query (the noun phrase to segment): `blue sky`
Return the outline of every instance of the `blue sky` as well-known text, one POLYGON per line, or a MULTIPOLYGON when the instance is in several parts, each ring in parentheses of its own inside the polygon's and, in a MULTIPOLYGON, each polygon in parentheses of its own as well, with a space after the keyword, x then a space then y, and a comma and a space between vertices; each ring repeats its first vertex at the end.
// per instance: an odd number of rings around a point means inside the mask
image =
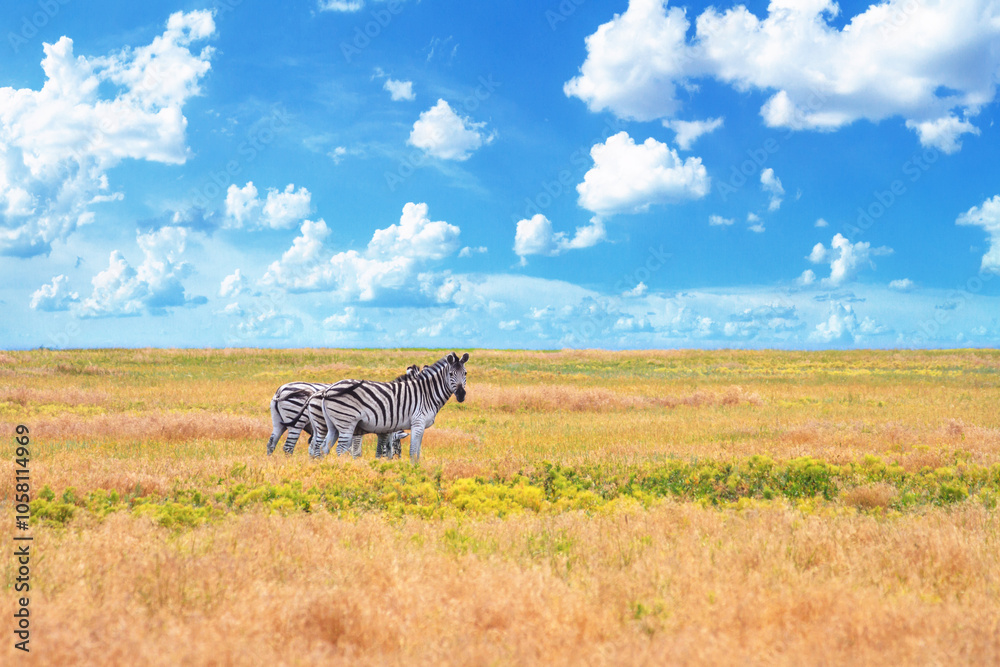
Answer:
POLYGON ((1000 334, 1000 192, 996 90, 1000 74, 1000 4, 983 0, 861 2, 677 3, 660 0, 442 3, 431 0, 337 0, 102 3, 98 21, 92 4, 72 0, 3 3, 0 24, 0 347, 183 346, 560 347, 996 347, 1000 334))

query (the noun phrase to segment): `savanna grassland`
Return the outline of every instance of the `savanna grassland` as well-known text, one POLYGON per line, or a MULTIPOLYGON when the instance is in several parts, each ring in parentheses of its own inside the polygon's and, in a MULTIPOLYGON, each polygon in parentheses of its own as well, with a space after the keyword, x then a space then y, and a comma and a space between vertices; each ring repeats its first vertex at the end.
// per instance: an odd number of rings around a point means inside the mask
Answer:
MULTIPOLYGON (((14 531, 14 426, 25 423, 31 433, 33 502, 32 664, 742 664, 998 664, 1000 650, 1000 353, 994 351, 714 352, 470 351, 467 402, 449 401, 425 436, 421 465, 374 460, 374 436, 366 436, 362 459, 309 460, 304 438, 293 455, 265 457, 271 394, 285 380, 391 379, 411 363, 430 363, 444 353, 424 350, 350 351, 312 350, 122 350, 0 352, 0 414, 7 451, 0 466, 0 538, 7 553, 14 531)), ((26 661, 12 646, 15 563, 5 556, 1 662, 26 661)))

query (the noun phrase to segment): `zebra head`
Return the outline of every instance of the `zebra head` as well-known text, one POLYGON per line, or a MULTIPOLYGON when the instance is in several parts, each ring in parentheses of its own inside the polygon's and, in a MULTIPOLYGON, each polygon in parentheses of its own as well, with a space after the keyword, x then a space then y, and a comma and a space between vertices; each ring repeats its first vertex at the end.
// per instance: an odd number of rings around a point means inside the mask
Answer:
POLYGON ((452 352, 447 358, 448 364, 448 371, 447 377, 449 389, 454 393, 458 402, 464 402, 466 395, 466 370, 464 365, 470 356, 466 352, 460 359, 457 353, 452 352))

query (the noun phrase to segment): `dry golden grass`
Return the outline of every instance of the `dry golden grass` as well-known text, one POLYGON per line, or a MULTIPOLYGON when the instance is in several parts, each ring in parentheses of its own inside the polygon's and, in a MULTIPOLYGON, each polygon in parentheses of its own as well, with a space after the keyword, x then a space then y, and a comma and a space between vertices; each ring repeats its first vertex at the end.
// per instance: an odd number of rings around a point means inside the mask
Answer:
MULTIPOLYGON (((976 501, 895 511, 899 490, 887 482, 852 487, 831 502, 751 501, 725 511, 677 501, 623 502, 590 512, 524 513, 498 518, 465 512, 434 519, 366 512, 234 510, 196 527, 165 528, 138 512, 80 513, 64 527, 34 525, 32 662, 40 665, 487 664, 1000 664, 1000 514, 976 501)), ((607 469, 688 459, 743 460, 761 453, 782 462, 805 455, 838 465, 876 455, 911 472, 961 464, 1000 465, 1000 354, 988 350, 933 352, 518 352, 472 351, 467 403, 448 403, 424 439, 422 466, 444 479, 507 479, 550 462, 607 469)), ((31 429, 33 487, 163 497, 178 488, 196 488, 208 496, 239 483, 252 487, 329 483, 331 467, 343 468, 361 487, 377 478, 370 437, 362 460, 309 461, 302 441, 293 457, 263 455, 271 426, 267 406, 276 386, 291 379, 393 378, 409 363, 431 363, 440 353, 408 350, 143 350, 0 352, 0 432, 25 422, 31 429)), ((13 460, 0 462, 0 540, 12 544, 13 460)), ((1 615, 8 620, 14 604, 12 561, 5 557, 1 615)), ((0 664, 20 664, 9 641, 3 642, 0 664)))
MULTIPOLYGON (((779 506, 737 513, 709 511, 668 502, 650 510, 593 517, 578 513, 547 517, 431 522, 416 519, 388 522, 374 515, 348 521, 325 515, 241 516, 176 535, 137 518, 114 514, 102 523, 46 535, 44 567, 38 567, 40 589, 35 593, 34 662, 41 665, 94 664, 494 664, 747 664, 994 664, 1000 657, 1000 551, 998 514, 975 507, 882 520, 860 515, 807 516, 779 506)), ((5 664, 13 656, 9 642, 4 642, 5 664)))

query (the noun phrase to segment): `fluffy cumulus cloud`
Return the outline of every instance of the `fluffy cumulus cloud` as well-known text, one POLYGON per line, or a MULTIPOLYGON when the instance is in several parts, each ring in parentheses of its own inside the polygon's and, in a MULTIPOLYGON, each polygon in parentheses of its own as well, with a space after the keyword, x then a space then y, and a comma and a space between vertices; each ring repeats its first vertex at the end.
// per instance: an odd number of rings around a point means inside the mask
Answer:
POLYGON ((723 126, 724 119, 720 117, 703 121, 664 120, 663 125, 669 129, 673 130, 676 134, 675 140, 680 149, 685 150, 690 150, 694 142, 703 135, 710 133, 723 126))
POLYGON ((583 182, 577 186, 581 206, 600 215, 609 215, 619 213, 635 213, 647 210, 650 205, 704 197, 710 190, 710 179, 700 158, 692 157, 682 160, 675 150, 652 138, 639 145, 623 130, 591 148, 591 156, 595 165, 585 174, 583 182))
MULTIPOLYGON (((838 233, 833 237, 830 248, 821 243, 816 244, 808 257, 809 261, 815 264, 828 264, 830 268, 830 275, 822 280, 823 285, 829 287, 836 287, 850 281, 862 270, 866 268, 874 268, 872 257, 892 254, 892 250, 886 247, 872 248, 868 242, 859 242, 852 244, 846 237, 838 233)), ((809 285, 815 282, 816 277, 814 271, 808 270, 798 279, 802 285, 809 285)))
POLYGON ((51 312, 69 310, 71 305, 79 301, 79 294, 69 291, 69 278, 63 274, 53 278, 51 282, 42 286, 31 295, 30 308, 37 310, 51 312))
POLYGON ((226 276, 220 284, 219 296, 225 298, 230 298, 239 296, 250 291, 249 282, 240 269, 236 269, 233 274, 226 276))
POLYGON ((27 256, 48 253, 53 242, 63 240, 78 227, 93 220, 92 204, 122 197, 112 189, 106 172, 126 158, 173 164, 185 163, 189 153, 185 142, 186 120, 181 110, 188 99, 200 92, 199 82, 209 69, 213 48, 193 46, 216 31, 211 12, 205 11, 171 14, 164 32, 149 44, 99 57, 76 56, 72 39, 65 37, 43 47, 45 55, 41 65, 46 78, 41 90, 0 88, 0 254, 27 256))
POLYGON ((996 195, 979 206, 975 206, 959 216, 955 222, 959 225, 968 225, 982 227, 989 237, 989 247, 981 262, 981 272, 1000 273, 1000 195, 996 195))
POLYGON ((734 224, 735 220, 731 218, 726 218, 719 215, 714 214, 709 216, 709 226, 730 226, 734 224))
POLYGON ((288 184, 283 192, 269 187, 266 197, 262 200, 252 180, 241 188, 234 184, 229 186, 225 202, 225 210, 224 227, 236 228, 260 229, 264 228, 281 229, 291 227, 308 216, 311 210, 311 194, 304 186, 296 190, 294 184, 288 184))
POLYGON ((596 32, 586 38, 587 57, 580 69, 580 74, 563 85, 565 95, 579 97, 594 112, 610 110, 619 117, 643 121, 672 117, 682 107, 676 96, 677 84, 683 81, 691 64, 687 57, 686 32, 690 26, 683 8, 676 7, 666 8, 665 0, 632 0, 626 12, 599 27, 596 32))
POLYGON ((833 0, 772 0, 763 19, 741 4, 723 11, 710 7, 697 17, 692 41, 685 37, 691 26, 682 8, 668 7, 666 0, 631 0, 627 11, 615 17, 586 39, 587 56, 577 76, 565 84, 565 94, 581 98, 593 110, 610 110, 620 117, 642 120, 672 119, 682 106, 676 91, 695 77, 712 77, 742 91, 757 89, 771 94, 760 111, 766 125, 801 130, 834 130, 863 118, 874 122, 900 116, 924 144, 950 153, 959 149, 961 135, 978 133, 971 119, 996 96, 995 72, 1000 68, 1000 6, 992 0, 894 0, 873 4, 838 28, 830 24, 841 10, 833 0))
POLYGON ((781 205, 785 191, 780 180, 775 174, 773 168, 767 168, 762 171, 760 177, 762 189, 769 195, 769 202, 768 211, 775 211, 779 209, 781 205))
POLYGON ((760 217, 756 214, 751 212, 747 216, 748 229, 756 233, 765 233, 765 227, 760 217))
POLYGON ((111 252, 108 268, 98 273, 92 280, 93 292, 73 309, 79 317, 112 317, 138 315, 145 313, 162 314, 168 308, 189 305, 199 305, 208 301, 203 297, 188 298, 181 281, 191 273, 191 265, 180 260, 187 243, 188 230, 178 227, 164 227, 153 232, 137 235, 137 243, 143 255, 143 262, 135 269, 119 250, 111 252))
POLYGON ((399 223, 375 231, 364 253, 353 250, 327 255, 325 249, 325 242, 330 232, 323 220, 303 222, 300 234, 279 260, 272 263, 262 279, 263 285, 272 285, 294 292, 325 291, 335 292, 344 300, 373 301, 383 292, 413 289, 418 271, 421 267, 454 254, 459 249, 460 228, 447 222, 430 220, 428 206, 423 203, 407 203, 404 207, 399 223))
POLYGON ((413 83, 410 81, 403 81, 387 78, 383 86, 384 90, 390 93, 390 96, 393 101, 411 101, 415 99, 415 94, 413 90, 413 83))
POLYGON ((867 317, 860 321, 851 305, 838 302, 832 302, 829 307, 828 315, 826 319, 820 322, 810 334, 810 340, 827 345, 850 345, 860 341, 863 336, 872 336, 888 333, 888 328, 867 317))
POLYGON ((592 247, 606 239, 606 230, 601 220, 597 217, 592 218, 589 224, 577 228, 572 238, 566 232, 554 232, 550 221, 542 214, 537 214, 529 219, 522 219, 517 223, 515 236, 514 251, 521 259, 522 266, 527 263, 526 258, 531 255, 543 255, 554 256, 570 250, 592 247))
POLYGON ((916 286, 914 282, 908 278, 906 279, 899 279, 891 281, 888 285, 890 289, 901 292, 911 292, 916 286))
POLYGON ((407 143, 423 150, 431 156, 447 160, 464 161, 485 144, 491 143, 496 136, 492 133, 485 133, 485 123, 477 123, 456 113, 445 100, 439 99, 437 103, 427 111, 422 112, 413 127, 407 143))

